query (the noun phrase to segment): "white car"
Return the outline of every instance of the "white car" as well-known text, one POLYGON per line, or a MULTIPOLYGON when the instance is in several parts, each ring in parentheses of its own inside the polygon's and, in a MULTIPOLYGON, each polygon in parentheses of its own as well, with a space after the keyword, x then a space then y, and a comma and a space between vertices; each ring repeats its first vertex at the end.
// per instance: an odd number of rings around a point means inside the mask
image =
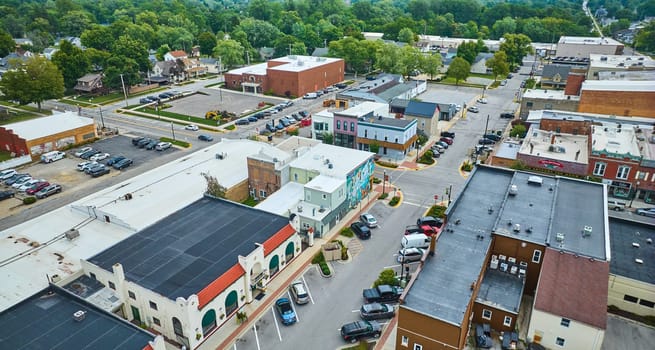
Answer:
POLYGON ((18 189, 19 192, 24 192, 28 189, 32 187, 39 182, 45 182, 45 180, 43 179, 31 179, 31 180, 24 182, 18 189))
POLYGON ((12 184, 12 188, 16 188, 17 189, 24 184, 29 181, 33 180, 33 178, 29 176, 27 176, 18 180, 14 183, 12 184))
POLYGON ((459 104, 457 104, 456 107, 456 111, 458 111, 458 113, 461 109, 463 107, 459 104))
POLYGON ((90 147, 83 147, 73 154, 77 157, 80 157, 82 154, 91 150, 93 149, 90 147))
POLYGON ((0 180, 4 180, 9 178, 16 174, 18 172, 14 169, 9 169, 0 172, 0 180))
POLYGON ((155 147, 156 150, 159 151, 163 151, 171 147, 173 145, 169 142, 159 142, 155 147))
POLYGON ((99 153, 89 158, 90 161, 100 161, 105 159, 111 156, 110 155, 109 153, 99 153))
POLYGON ((197 125, 190 124, 185 126, 185 130, 198 131, 199 129, 197 125))
POLYGON ((77 170, 80 171, 84 171, 88 168, 98 164, 100 163, 93 161, 85 161, 87 162, 82 162, 77 165, 77 170))
POLYGON ((476 101, 479 103, 483 104, 487 104, 488 102, 489 101, 485 98, 480 98, 476 101))

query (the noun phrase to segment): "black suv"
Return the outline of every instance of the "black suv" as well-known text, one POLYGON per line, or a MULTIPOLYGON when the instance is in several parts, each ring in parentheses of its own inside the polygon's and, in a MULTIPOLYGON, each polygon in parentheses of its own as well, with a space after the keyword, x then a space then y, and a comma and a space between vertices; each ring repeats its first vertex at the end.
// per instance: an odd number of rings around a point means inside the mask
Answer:
POLYGON ((417 226, 421 227, 422 226, 427 225, 431 227, 435 227, 440 228, 443 224, 443 220, 439 218, 435 218, 431 216, 427 216, 417 219, 417 226))
POLYGON ((344 340, 352 343, 356 343, 360 338, 367 337, 371 336, 377 338, 381 335, 381 326, 378 322, 374 321, 357 321, 350 323, 344 324, 341 328, 341 335, 344 340))
POLYGON ((502 137, 496 134, 485 134, 483 137, 487 139, 489 139, 495 141, 500 141, 502 137))
POLYGON ((442 137, 446 137, 454 139, 455 137, 455 133, 453 132, 444 131, 442 132, 441 132, 440 136, 442 137))
POLYGON ((516 116, 512 113, 501 113, 500 116, 500 118, 510 119, 514 119, 515 117, 516 116))
POLYGON ((371 232, 369 228, 363 223, 359 221, 355 221, 357 222, 353 222, 350 226, 353 232, 361 239, 369 239, 371 236, 371 232))

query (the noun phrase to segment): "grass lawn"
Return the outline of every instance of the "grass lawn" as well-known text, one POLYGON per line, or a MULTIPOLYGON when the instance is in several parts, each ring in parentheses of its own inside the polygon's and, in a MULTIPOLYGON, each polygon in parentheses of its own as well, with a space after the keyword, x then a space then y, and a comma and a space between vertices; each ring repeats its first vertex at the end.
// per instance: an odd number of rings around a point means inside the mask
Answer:
POLYGON ((21 105, 5 101, 0 100, 0 105, 8 106, 19 109, 29 112, 40 113, 48 115, 50 115, 53 113, 49 110, 42 109, 40 112, 37 108, 31 106, 25 105, 21 105))
POLYGON ((219 83, 215 83, 204 86, 206 88, 208 88, 216 86, 223 86, 224 84, 224 82, 217 82, 219 83))
POLYGON ((202 125, 216 126, 220 125, 215 120, 200 118, 197 117, 170 112, 164 110, 157 112, 154 108, 146 107, 137 109, 137 111, 152 114, 153 119, 159 115, 179 120, 184 122, 184 124, 189 123, 204 124, 202 125))
POLYGON ((89 103, 81 100, 76 100, 67 98, 63 98, 57 101, 59 102, 75 106, 80 105, 78 106, 85 107, 94 107, 97 105, 93 103, 89 103))
POLYGON ((0 162, 6 161, 11 159, 11 153, 6 151, 0 151, 0 162))
POLYGON ((455 79, 450 77, 446 77, 436 84, 453 85, 472 87, 483 88, 486 86, 482 84, 480 84, 468 83, 464 81, 460 81, 457 85, 455 79))

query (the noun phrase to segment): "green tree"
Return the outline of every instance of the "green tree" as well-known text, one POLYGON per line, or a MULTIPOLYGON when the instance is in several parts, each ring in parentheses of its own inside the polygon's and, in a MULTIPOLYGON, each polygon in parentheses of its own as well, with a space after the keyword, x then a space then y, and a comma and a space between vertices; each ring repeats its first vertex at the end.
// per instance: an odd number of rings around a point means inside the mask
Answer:
POLYGON ((409 28, 403 28, 399 31, 397 40, 401 42, 407 43, 408 45, 412 45, 415 41, 415 35, 413 31, 409 28))
POLYGON ((7 32, 0 28, 0 57, 4 57, 15 50, 16 44, 13 39, 11 35, 7 32))
POLYGON ((93 22, 90 14, 85 11, 72 11, 67 13, 61 18, 60 23, 60 29, 63 34, 69 36, 78 36, 91 26, 93 22))
POLYGON ((425 57, 424 63, 421 68, 422 72, 429 75, 431 80, 435 78, 433 77, 439 73, 442 65, 442 59, 441 55, 437 53, 438 54, 432 54, 425 57))
POLYGON ((492 27, 491 32, 491 36, 496 39, 501 38, 504 34, 509 33, 515 33, 517 28, 516 20, 509 16, 495 22, 492 27))
POLYGON ((502 37, 505 39, 500 45, 500 51, 504 51, 506 53, 508 61, 512 67, 521 65, 523 57, 532 52, 531 41, 529 37, 523 34, 506 34, 502 37))
POLYGON ((213 51, 213 57, 218 58, 220 57, 222 64, 227 67, 231 67, 236 65, 240 65, 244 63, 244 56, 245 50, 243 46, 238 42, 234 40, 229 39, 227 40, 219 40, 217 45, 213 51))
POLYGON ((0 81, 0 90, 8 99, 17 101, 22 105, 30 103, 36 103, 40 112, 41 108, 41 102, 48 99, 59 98, 63 96, 64 92, 64 81, 61 73, 55 64, 43 57, 35 56, 30 58, 24 63, 18 60, 10 62, 8 70, 0 81))
POLYGON ((473 64, 479 52, 477 42, 473 41, 467 41, 460 44, 457 49, 457 57, 460 57, 467 61, 469 64, 473 64))
POLYGON ((367 71, 371 66, 375 57, 375 51, 369 50, 374 46, 372 46, 364 40, 359 40, 352 37, 348 37, 337 41, 333 41, 329 44, 328 55, 332 57, 339 57, 345 60, 348 69, 355 72, 355 74, 367 71))
POLYGON ((651 52, 655 51, 655 21, 651 21, 645 28, 641 29, 635 37, 634 44, 634 49, 642 50, 647 52, 651 52))
POLYGON ((382 43, 376 53, 376 68, 389 73, 396 73, 400 72, 399 62, 400 52, 400 48, 396 45, 392 43, 382 43))
POLYGON ((497 51, 492 58, 488 59, 485 63, 486 67, 492 69, 494 76, 494 80, 496 80, 498 76, 506 76, 509 72, 509 65, 507 61, 507 56, 504 51, 497 51))
POLYGON ((273 47, 274 41, 280 34, 280 30, 269 22, 248 18, 240 23, 239 27, 246 35, 248 41, 254 48, 269 47, 273 47))
POLYGON ((460 57, 456 57, 451 63, 447 73, 448 77, 454 78, 457 86, 460 80, 466 80, 470 73, 471 66, 466 60, 460 57))
POLYGON ((113 55, 126 57, 135 61, 138 65, 140 71, 147 72, 150 68, 150 62, 148 58, 148 51, 146 46, 143 42, 124 35, 120 37, 114 43, 112 51, 113 55))
POLYGON ((206 55, 211 55, 211 54, 216 46, 217 40, 213 33, 209 32, 204 32, 199 34, 198 39, 198 45, 200 46, 200 50, 201 54, 206 55))
POLYGON ((103 72, 104 73, 103 84, 108 87, 115 89, 121 89, 124 81, 126 89, 137 84, 141 81, 141 77, 139 73, 139 64, 134 59, 123 56, 112 55, 106 60, 103 72), (123 79, 121 82, 121 76, 122 75, 123 79))
POLYGON ((401 69, 401 73, 406 77, 410 76, 412 72, 419 70, 425 65, 425 56, 415 47, 408 45, 406 45, 400 49, 399 65, 401 69))
POLYGON ((165 54, 171 51, 172 51, 168 45, 167 44, 163 44, 165 45, 162 45, 156 50, 155 55, 156 59, 163 62, 165 54))
POLYGON ((511 129, 510 133, 510 137, 516 137, 523 138, 526 136, 527 130, 524 124, 517 124, 511 129))
POLYGON ((89 71, 90 65, 89 59, 84 51, 65 40, 60 41, 59 49, 52 57, 52 61, 58 68, 62 74, 64 81, 65 88, 72 88, 76 85, 77 79, 81 77, 89 71))
POLYGON ((328 132, 324 132, 323 134, 322 132, 322 140, 324 144, 333 144, 334 136, 333 134, 328 132))
POLYGON ((109 27, 95 24, 81 34, 80 38, 83 45, 88 48, 93 48, 99 50, 109 51, 113 45, 114 37, 109 27))

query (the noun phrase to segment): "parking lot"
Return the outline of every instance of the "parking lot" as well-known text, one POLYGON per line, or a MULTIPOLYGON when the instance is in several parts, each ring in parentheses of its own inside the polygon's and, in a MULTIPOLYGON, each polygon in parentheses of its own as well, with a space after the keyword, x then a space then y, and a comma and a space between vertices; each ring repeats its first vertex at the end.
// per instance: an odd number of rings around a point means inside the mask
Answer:
POLYGON ((195 94, 179 99, 173 100, 168 102, 172 107, 166 109, 166 111, 202 118, 204 118, 207 111, 216 110, 222 111, 225 110, 234 113, 238 116, 247 111, 255 111, 260 102, 266 102, 274 105, 286 100, 279 98, 261 95, 256 96, 248 94, 243 94, 223 89, 202 89, 202 93, 195 94))
MULTIPOLYGON (((52 201, 56 201, 58 206, 63 202, 67 203, 72 200, 80 198, 96 190, 121 181, 128 176, 132 176, 134 172, 139 173, 158 165, 168 161, 170 155, 181 151, 173 147, 163 151, 148 150, 133 146, 130 137, 120 135, 97 141, 89 146, 104 153, 108 153, 112 156, 121 155, 133 160, 133 164, 122 170, 116 170, 110 167, 110 172, 106 175, 94 178, 77 169, 77 164, 85 161, 73 155, 79 148, 68 150, 65 158, 48 164, 40 163, 35 163, 19 169, 19 173, 29 173, 34 179, 43 179, 51 183, 61 184, 62 192, 40 200, 29 206, 22 205, 22 199, 27 195, 17 193, 15 197, 0 202, 0 217, 5 218, 17 214, 26 209, 36 212, 40 211, 44 212, 43 204, 52 201), (64 197, 72 199, 65 202, 64 197)), ((0 185, 3 190, 11 187, 0 185)), ((106 159, 100 162, 105 163, 106 159)))

